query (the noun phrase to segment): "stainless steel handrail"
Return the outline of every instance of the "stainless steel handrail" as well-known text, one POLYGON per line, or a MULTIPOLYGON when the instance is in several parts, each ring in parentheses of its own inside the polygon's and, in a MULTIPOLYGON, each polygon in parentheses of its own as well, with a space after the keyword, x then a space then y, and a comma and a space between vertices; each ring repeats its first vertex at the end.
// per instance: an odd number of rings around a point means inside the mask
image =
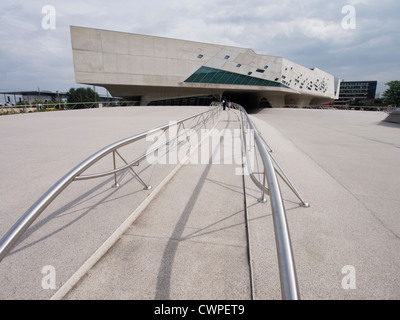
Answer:
MULTIPOLYGON (((107 155, 113 154, 114 158, 119 149, 125 146, 145 138, 149 135, 156 133, 163 130, 165 131, 172 125, 170 123, 119 141, 112 144, 100 150, 79 164, 69 172, 56 183, 31 206, 26 212, 13 226, 0 241, 0 263, 15 244, 30 226, 40 215, 58 196, 64 190, 74 181, 96 178, 114 174, 121 171, 130 168, 133 172, 132 167, 138 163, 138 162, 146 157, 148 153, 129 163, 125 163, 123 167, 116 169, 114 160, 114 169, 103 173, 81 176, 85 171, 107 155)), ((186 117, 178 121, 173 123, 173 125, 179 125, 190 120, 198 119, 195 126, 204 125, 211 119, 213 121, 220 111, 220 107, 213 107, 206 111, 198 113, 194 115, 186 117)), ((145 185, 145 189, 150 189, 150 186, 145 185)), ((115 175, 115 186, 118 186, 117 183, 115 175)), ((152 152, 157 151, 152 149, 152 152)), ((142 183, 144 182, 140 179, 142 183)))
POLYGON ((274 227, 280 276, 281 290, 282 298, 286 300, 296 300, 300 299, 295 266, 284 204, 274 165, 269 153, 266 149, 260 136, 257 129, 249 117, 245 109, 241 106, 237 104, 233 104, 234 108, 240 111, 242 127, 242 134, 246 156, 249 175, 252 180, 255 184, 263 193, 269 194, 270 198, 274 227), (259 153, 264 167, 264 182, 262 183, 256 178, 251 167, 251 163, 248 152, 248 147, 247 143, 246 130, 250 130, 259 153), (264 185, 267 180, 268 188, 264 185))
MULTIPOLYGON (((307 208, 311 205, 305 201, 297 190, 292 183, 286 174, 280 166, 272 155, 273 150, 272 150, 256 127, 250 120, 247 113, 243 107, 239 105, 235 104, 235 108, 241 111, 244 111, 246 115, 246 120, 250 121, 252 126, 252 129, 255 130, 259 139, 263 143, 266 150, 274 165, 275 171, 278 176, 282 178, 282 179, 286 184, 292 191, 300 201, 300 206, 307 208)), ((269 194, 269 190, 265 185, 265 181, 262 183, 256 178, 253 172, 249 162, 247 162, 249 174, 254 183, 262 190, 263 194, 262 198, 264 199, 264 194, 269 194)), ((249 158, 247 153, 245 158, 249 158)), ((260 199, 260 201, 265 202, 263 199, 260 199)))

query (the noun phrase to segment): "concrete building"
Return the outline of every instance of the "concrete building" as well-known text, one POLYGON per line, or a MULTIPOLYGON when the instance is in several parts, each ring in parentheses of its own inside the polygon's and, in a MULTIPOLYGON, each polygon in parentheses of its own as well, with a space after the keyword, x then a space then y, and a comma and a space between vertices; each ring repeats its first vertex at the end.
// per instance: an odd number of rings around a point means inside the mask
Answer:
POLYGON ((0 96, 2 96, 4 100, 5 104, 15 105, 18 103, 26 102, 30 103, 35 102, 43 102, 43 103, 60 101, 67 102, 67 96, 65 92, 37 91, 18 91, 4 92, 0 92, 0 96))
POLYGON ((257 54, 251 49, 142 35, 70 26, 76 83, 80 83, 105 87, 113 96, 123 97, 140 101, 141 105, 156 104, 163 101, 178 99, 182 102, 191 98, 207 97, 212 100, 220 100, 224 96, 246 106, 264 106, 281 107, 289 105, 298 106, 317 105, 331 102, 338 97, 340 80, 318 68, 307 68, 284 58, 257 54))
POLYGON ((374 98, 375 100, 377 85, 377 81, 343 81, 341 83, 338 100, 335 101, 335 105, 340 106, 347 105, 353 101, 362 101, 369 100, 373 102, 374 98))

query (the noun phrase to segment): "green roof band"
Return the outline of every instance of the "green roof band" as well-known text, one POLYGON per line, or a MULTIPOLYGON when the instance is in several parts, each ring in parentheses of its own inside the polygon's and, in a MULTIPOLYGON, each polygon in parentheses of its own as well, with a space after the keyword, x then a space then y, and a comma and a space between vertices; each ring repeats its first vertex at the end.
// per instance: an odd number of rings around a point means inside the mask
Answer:
POLYGON ((230 72, 212 68, 202 66, 184 82, 201 83, 224 84, 240 85, 259 86, 288 87, 280 83, 257 78, 246 75, 242 75, 237 73, 230 72))

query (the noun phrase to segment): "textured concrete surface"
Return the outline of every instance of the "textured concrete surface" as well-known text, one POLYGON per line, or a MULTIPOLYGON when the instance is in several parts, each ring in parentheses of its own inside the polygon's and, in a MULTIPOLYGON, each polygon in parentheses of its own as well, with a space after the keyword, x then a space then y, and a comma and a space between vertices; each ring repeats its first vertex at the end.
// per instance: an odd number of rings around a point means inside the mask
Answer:
MULTIPOLYGON (((399 183, 398 179, 399 139, 396 133, 399 128, 381 123, 386 114, 378 113, 320 110, 297 110, 271 109, 251 116, 274 151, 273 155, 305 200, 311 203, 311 208, 299 207, 299 200, 281 180, 281 184, 295 258, 301 299, 398 299, 400 294, 397 276, 399 272, 398 233, 399 221, 397 215, 399 183)), ((222 222, 231 223, 232 213, 241 209, 237 199, 242 196, 243 181, 234 178, 232 166, 213 165, 207 174, 207 180, 217 182, 217 186, 205 183, 200 190, 196 187, 203 180, 202 175, 208 170, 201 166, 186 166, 175 177, 173 181, 115 246, 66 298, 73 299, 91 298, 202 299, 281 299, 272 216, 269 203, 258 203, 261 193, 245 176, 245 197, 248 213, 248 248, 250 256, 246 272, 244 242, 238 247, 217 251, 218 247, 225 245, 231 236, 238 240, 236 232, 241 230, 243 242, 244 223, 237 217, 235 230, 228 226, 212 231, 222 222), (203 227, 203 220, 193 219, 199 212, 212 228, 203 227), (227 268, 231 259, 243 262, 227 268), (225 228, 229 237, 216 237, 225 228), (174 200, 174 194, 179 194, 180 206, 174 200), (240 285, 236 287, 233 277, 237 277, 240 285), (116 267, 121 272, 112 272, 116 267), (196 182, 190 181, 195 176, 196 182)))
MULTIPOLYGON (((399 125, 383 122, 387 115, 380 112, 318 110, 266 109, 250 116, 274 151, 273 156, 311 207, 303 209, 290 189, 280 180, 292 242, 301 299, 400 299, 400 254, 399 247, 400 142, 399 125)), ((65 298, 70 299, 234 299, 281 299, 279 278, 270 203, 259 203, 260 191, 245 177, 245 195, 243 191, 243 177, 237 174, 238 164, 184 165, 121 238, 65 298), (248 229, 246 234, 244 203, 247 203, 248 229)), ((0 298, 49 298, 124 219, 145 196, 135 183, 128 183, 117 192, 109 188, 111 180, 70 191, 62 203, 56 204, 6 259, 0 264, 1 282, 0 298), (40 269, 45 265, 55 265, 57 272, 56 290, 45 290, 40 286, 44 276, 40 269)), ((22 150, 29 150, 29 143, 18 143, 23 137, 3 125, 11 134, 8 152, 1 154, 7 167, 1 178, 2 211, 0 228, 3 232, 37 195, 18 191, 22 180, 25 189, 34 192, 35 179, 41 183, 37 196, 44 192, 50 180, 56 181, 62 174, 56 160, 76 163, 83 159, 57 157, 63 150, 47 150, 50 167, 39 167, 32 170, 22 165, 22 150), (5 161, 7 153, 13 161, 5 161)), ((144 114, 136 113, 134 122, 144 127, 157 116, 162 125, 165 114, 157 109, 143 109, 144 114)), ((65 129, 76 141, 70 146, 67 139, 60 140, 72 156, 86 148, 71 149, 81 139, 72 132, 84 129, 73 119, 65 129)), ((218 128, 234 128, 238 125, 233 114, 225 112, 218 128)), ((46 146, 57 146, 57 139, 52 136, 46 146)), ((128 126, 131 120, 125 115, 118 119, 128 126)), ((101 132, 117 133, 116 127, 101 132)), ((22 133, 25 124, 15 124, 22 133)), ((36 139, 35 148, 39 147, 41 139, 36 139)), ((88 132, 97 127, 94 122, 88 132)))
MULTIPOLYGON (((273 155, 290 178, 305 200, 312 205, 307 209, 299 207, 297 198, 281 183, 286 208, 302 299, 400 299, 400 284, 398 275, 400 271, 400 253, 399 249, 400 223, 399 215, 400 197, 400 129, 399 125, 382 122, 388 115, 382 112, 370 112, 323 110, 268 109, 252 116, 253 120, 274 151, 273 155), (355 289, 344 289, 353 274, 355 289), (346 266, 352 266, 354 273, 350 274, 346 266)), ((257 224, 271 225, 272 221, 271 216, 256 211, 257 224)), ((256 286, 256 290, 263 298, 269 296, 264 286, 256 286)), ((264 274, 269 271, 268 266, 257 265, 264 274)), ((261 241, 258 245, 266 247, 259 253, 265 255, 268 249, 261 241)), ((251 219, 253 211, 251 207, 248 214, 251 219)))
MULTIPOLYGON (((0 117, 0 136, 1 146, 0 161, 2 168, 0 172, 0 232, 1 238, 8 230, 43 193, 74 167, 91 155, 109 144, 145 131, 208 109, 207 107, 133 107, 131 108, 116 108, 62 111, 46 113, 23 114, 0 117)), ((0 264, 0 299, 48 299, 88 258, 152 191, 144 190, 131 174, 127 173, 118 189, 110 188, 114 182, 112 177, 76 182, 66 189, 59 198, 54 201, 30 228, 8 255, 0 264), (55 289, 43 289, 42 282, 47 273, 42 274, 43 266, 54 266, 56 273, 55 289)), ((143 179, 155 188, 165 176, 174 166, 153 166, 143 163, 137 169, 143 179)), ((139 144, 136 149, 121 149, 121 154, 131 161, 131 155, 143 153, 146 147, 139 144)), ((112 158, 107 157, 89 172, 97 172, 112 168, 112 158)))
MULTIPOLYGON (((70 299, 211 299, 215 300, 226 299, 251 299, 250 273, 248 259, 244 202, 243 179, 241 175, 236 174, 236 169, 242 167, 235 164, 225 164, 224 138, 223 134, 221 147, 215 146, 210 154, 208 164, 185 164, 169 183, 158 195, 112 249, 99 262, 65 298, 70 299), (220 154, 220 164, 213 164, 212 160, 216 153, 220 154)), ((220 133, 224 129, 233 130, 240 127, 237 118, 232 111, 223 113, 221 121, 216 128, 220 133)))

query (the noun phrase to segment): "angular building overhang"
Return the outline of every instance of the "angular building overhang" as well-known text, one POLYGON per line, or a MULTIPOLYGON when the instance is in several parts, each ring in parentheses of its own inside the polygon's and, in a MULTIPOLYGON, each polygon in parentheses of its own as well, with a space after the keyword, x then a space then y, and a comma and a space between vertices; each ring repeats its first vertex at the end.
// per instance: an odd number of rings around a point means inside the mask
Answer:
POLYGON ((283 58, 257 54, 251 49, 135 34, 70 26, 76 83, 103 86, 114 96, 125 97, 140 97, 142 106, 157 100, 209 95, 221 97, 225 95, 253 97, 249 103, 256 104, 266 99, 271 106, 280 107, 287 105, 305 106, 306 105, 327 103, 337 98, 339 90, 339 82, 334 76, 316 68, 310 69, 283 58))

